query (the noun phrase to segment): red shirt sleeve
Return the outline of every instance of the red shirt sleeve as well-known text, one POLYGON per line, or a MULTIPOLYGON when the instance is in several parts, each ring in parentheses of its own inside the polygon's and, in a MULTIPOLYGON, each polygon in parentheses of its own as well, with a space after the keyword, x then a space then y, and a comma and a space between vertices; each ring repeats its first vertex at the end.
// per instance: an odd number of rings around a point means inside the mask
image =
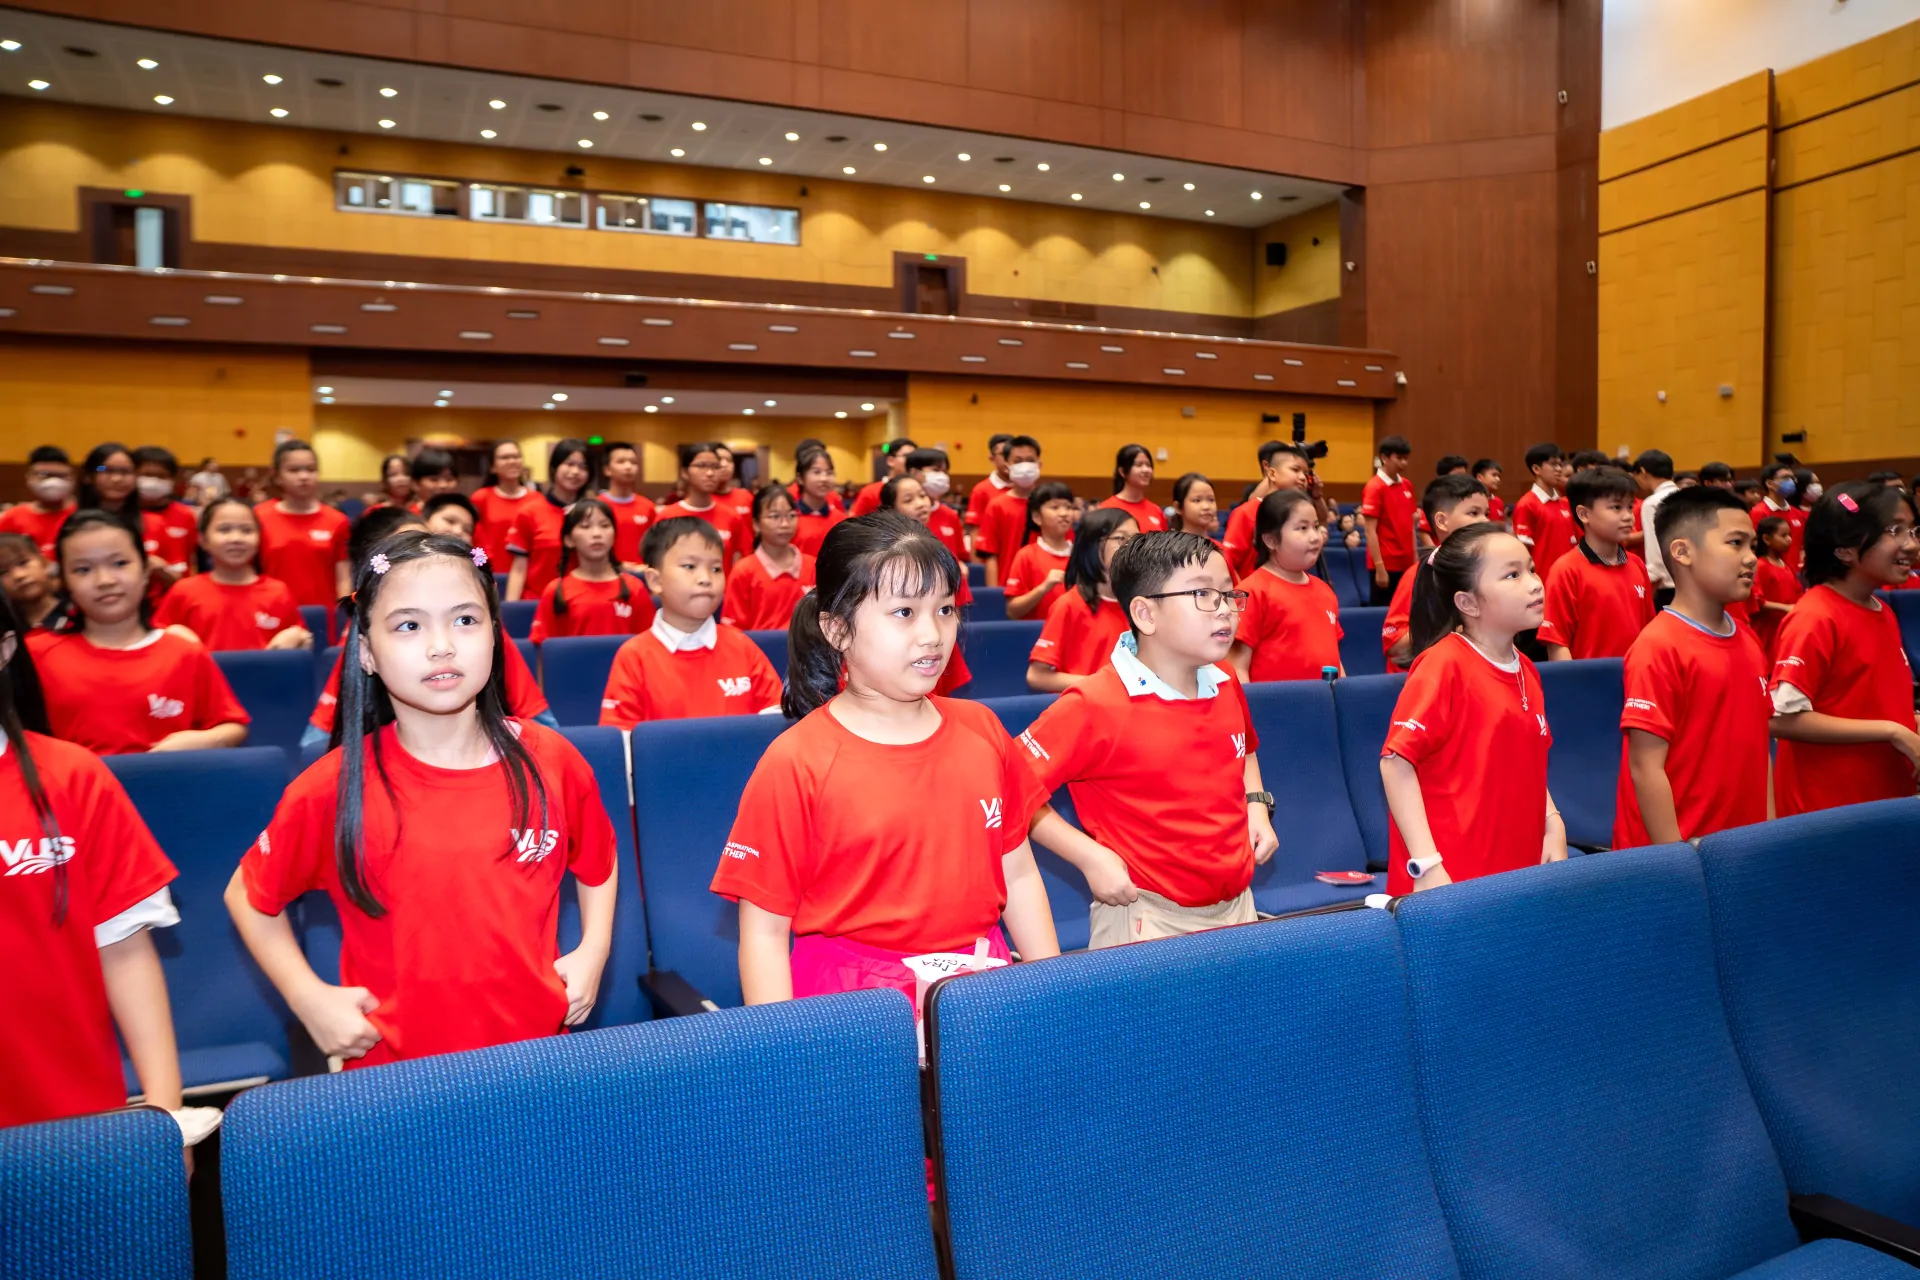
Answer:
POLYGON ((249 904, 264 914, 277 915, 302 894, 322 887, 323 868, 335 857, 333 788, 337 785, 337 756, 332 767, 315 766, 294 783, 283 796, 267 828, 241 858, 240 869, 249 904))
MULTIPOLYGON (((758 616, 753 606, 751 578, 748 570, 741 570, 727 575, 720 620, 722 625, 738 626, 740 619, 758 616)), ((534 639, 540 639, 536 630, 534 639)))
POLYGON ((1394 709, 1392 722, 1381 755, 1397 755, 1417 768, 1443 741, 1452 714, 1453 682, 1451 668, 1437 652, 1416 664, 1403 687, 1394 709))
POLYGON ((506 548, 511 555, 530 556, 535 542, 535 532, 530 514, 523 512, 514 518, 506 538, 506 548))
POLYGON ((591 767, 573 744, 554 734, 560 743, 561 767, 559 771, 565 793, 565 808, 570 839, 567 855, 569 869, 580 883, 591 886, 604 884, 613 871, 617 854, 616 838, 591 767))
POLYGON ((1058 668, 1069 628, 1068 610, 1077 608, 1084 611, 1084 603, 1077 591, 1067 591, 1057 598, 1044 623, 1042 632, 1030 653, 1029 662, 1058 668))
POLYGON ((1640 729, 1670 742, 1673 736, 1679 686, 1672 664, 1672 653, 1668 646, 1637 642, 1626 654, 1624 673, 1624 702, 1621 724, 1623 730, 1640 729))
POLYGON ((812 797, 802 763, 790 749, 778 749, 777 740, 755 769, 743 791, 736 817, 710 887, 712 892, 736 901, 747 901, 772 914, 789 917, 796 915, 804 889, 799 862, 811 847, 812 797))
POLYGON ((1033 558, 1029 553, 1029 547, 1023 547, 1014 556, 1009 567, 1002 576, 1002 585, 1005 595, 1011 597, 1024 594, 1036 584, 1030 584, 1025 581, 1029 567, 1033 564, 1033 558))
POLYGON ((1579 626, 1579 566, 1573 562, 1575 557, 1566 555, 1549 571, 1542 624, 1536 633, 1542 645, 1559 645, 1572 649, 1579 626))
POLYGON ((1097 710, 1075 686, 1062 694, 1018 739, 1030 769, 1045 794, 1049 796, 1070 781, 1083 777, 1110 749, 1105 736, 1095 728, 1097 710))
POLYGON ((195 645, 190 648, 189 660, 194 664, 194 701, 192 728, 203 729, 231 723, 250 724, 250 716, 238 701, 210 652, 202 646, 195 645))
POLYGON ((1534 544, 1542 511, 1541 506, 1530 494, 1517 502, 1513 509, 1513 531, 1515 535, 1530 546, 1534 544))
POLYGON ((1376 474, 1365 483, 1358 511, 1361 516, 1378 519, 1383 516, 1383 501, 1385 486, 1376 474))
POLYGON ((105 867, 96 871, 100 877, 98 893, 94 900, 95 918, 86 922, 97 927, 147 898, 175 879, 178 873, 140 817, 122 786, 100 758, 87 751, 73 752, 80 763, 71 782, 84 822, 84 835, 89 849, 106 852, 105 867))
POLYGON ((1051 793, 1028 765, 1026 754, 1005 733, 991 713, 982 711, 993 722, 984 734, 998 747, 1002 771, 1005 818, 1001 827, 1003 856, 1014 851, 1026 842, 1034 815, 1049 801, 1051 793))
POLYGON ((599 725, 630 729, 646 718, 643 699, 643 667, 635 646, 644 643, 654 643, 643 635, 623 643, 616 652, 603 695, 599 725))
POLYGON ((347 560, 351 529, 351 524, 342 513, 335 512, 339 518, 334 523, 332 534, 333 564, 343 563, 347 560))
POLYGON ((530 638, 536 645, 544 643, 554 632, 555 616, 553 603, 555 594, 562 589, 562 580, 556 580, 549 590, 542 592, 536 606, 536 611, 530 630, 530 638))
POLYGON ((1770 693, 1782 684, 1790 684, 1812 699, 1824 685, 1833 662, 1837 640, 1831 620, 1806 609, 1796 609, 1786 615, 1776 635, 1774 650, 1776 657, 1769 685, 1770 693))

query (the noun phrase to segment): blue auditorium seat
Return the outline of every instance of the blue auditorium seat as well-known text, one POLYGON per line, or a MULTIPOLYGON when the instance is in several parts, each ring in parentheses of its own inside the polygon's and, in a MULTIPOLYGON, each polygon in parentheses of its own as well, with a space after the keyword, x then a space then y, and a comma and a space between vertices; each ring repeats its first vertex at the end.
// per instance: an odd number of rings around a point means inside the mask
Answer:
POLYGON ((789 658, 788 632, 780 629, 747 631, 743 633, 761 649, 783 681, 785 681, 789 658))
POLYGON ((1549 789, 1562 814, 1570 842, 1592 849, 1611 847, 1621 756, 1620 721, 1624 705, 1623 661, 1617 658, 1538 663, 1554 743, 1549 756, 1549 789))
POLYGON ((186 1177, 183 1172, 180 1129, 166 1113, 150 1108, 136 1108, 0 1130, 0 1280, 113 1277, 117 1280, 188 1280, 194 1273, 186 1177))
POLYGON ((1388 610, 1384 607, 1358 607, 1349 609, 1343 607, 1338 615, 1343 633, 1339 648, 1342 665, 1348 677, 1381 675, 1386 673, 1385 655, 1381 643, 1382 630, 1388 610))
POLYGON ((998 622, 1007 621, 1005 597, 1005 590, 1001 587, 983 587, 972 590, 972 603, 968 610, 969 620, 981 622, 998 622))
POLYGON ((986 567, 982 562, 970 561, 965 565, 969 586, 976 591, 986 586, 986 567))
POLYGON ((530 636, 531 628, 538 605, 536 600, 502 602, 500 607, 502 627, 508 636, 515 639, 525 639, 530 636))
POLYGON ((1464 1275, 1487 1280, 1713 1280, 1740 1275, 1778 1280, 1913 1275, 1911 1269, 1859 1246, 1827 1241, 1802 1248, 1789 1217, 1786 1182, 1737 1056, 1721 1002, 1703 875, 1692 848, 1674 845, 1628 850, 1481 878, 1403 899, 1396 913, 1405 954, 1420 1115, 1437 1188, 1464 1275))
POLYGON ((261 650, 257 651, 216 651, 213 658, 250 718, 246 742, 251 746, 276 748, 286 754, 289 768, 297 764, 298 745, 315 704, 307 682, 315 659, 307 650, 261 650))
POLYGON ((1361 590, 1359 580, 1352 566, 1352 558, 1359 553, 1342 546, 1330 545, 1323 550, 1323 565, 1326 579, 1334 591, 1341 611, 1365 606, 1369 594, 1361 590))
POLYGON ((227 1112, 221 1154, 227 1269, 233 1280, 318 1280, 340 1276, 572 1278, 787 1280, 934 1280, 939 1275, 927 1214, 924 1151, 912 1011, 897 993, 880 991, 792 1001, 772 1006, 552 1038, 289 1082, 243 1094, 227 1112), (580 1185, 565 1191, 561 1171, 573 1170, 580 1185))
POLYGON ((326 606, 310 605, 298 606, 303 625, 315 638, 315 648, 324 647, 332 638, 329 626, 330 618, 334 611, 326 606))
POLYGON ((609 636, 559 637, 548 640, 542 647, 544 651, 543 691, 558 722, 563 726, 597 724, 615 653, 631 637, 613 634, 609 636))
POLYGON ((1338 751, 1354 818, 1369 861, 1384 865, 1389 857, 1389 817, 1379 770, 1380 756, 1405 675, 1394 674, 1344 679, 1336 682, 1333 689, 1338 751))
MULTIPOLYGON (((237 937, 224 904, 224 892, 242 856, 268 824, 287 783, 287 756, 273 748, 251 747, 241 749, 111 756, 105 760, 179 874, 170 889, 182 923, 152 933, 168 983, 184 1085, 188 1090, 285 1076, 290 1063, 288 1030, 295 1019, 237 937)), ((138 1088, 128 1069, 129 1090, 138 1088)))
POLYGON ((1262 778, 1278 802, 1272 819, 1280 844, 1274 856, 1254 873, 1253 887, 1256 906, 1265 914, 1280 914, 1360 899, 1368 892, 1384 889, 1384 878, 1376 876, 1373 886, 1352 888, 1325 884, 1313 878, 1320 871, 1364 871, 1368 855, 1353 814, 1340 761, 1332 746, 1337 736, 1333 687, 1323 680, 1250 683, 1245 690, 1258 739, 1262 778))
POLYGON ((1000 698, 1025 695, 1031 692, 1025 680, 1033 645, 1038 640, 1043 622, 1022 620, 997 622, 969 622, 962 628, 960 642, 973 679, 965 688, 966 696, 976 699, 1000 698))
MULTIPOLYGON (((1059 944, 1066 951, 1085 950, 1090 939, 1090 906, 1093 901, 1084 876, 1080 871, 1043 844, 1034 843, 1033 850, 1050 905, 1059 944)), ((985 702, 1011 736, 1018 738, 1055 700, 1055 694, 1028 694, 1020 696, 996 698, 985 702)), ((1068 789, 1062 787, 1051 799, 1052 807, 1068 822, 1079 823, 1068 789)))
POLYGON ((631 753, 639 856, 654 974, 648 980, 658 1008, 686 1011, 704 999, 722 1007, 739 1006, 737 907, 708 890, 728 838, 745 784, 769 743, 789 726, 780 715, 756 715, 642 723, 631 732, 631 753))
POLYGON ((1793 1193, 1834 1196, 1883 1216, 1920 1228, 1920 954, 1914 932, 1920 917, 1920 801, 1903 799, 1803 815, 1710 835, 1699 846, 1710 902, 1720 983, 1735 1043, 1793 1193))
POLYGON ((1386 912, 1360 910, 1232 928, 949 979, 934 988, 929 1011, 935 1162, 947 1202, 954 1274, 960 1280, 1013 1280, 1017 1277, 1288 1277, 1445 1280, 1460 1275, 1426 1163, 1416 1114, 1401 957, 1392 919, 1386 912))
POLYGON ((509 575, 504 572, 495 572, 493 576, 497 596, 503 603, 505 600, 509 575))
POLYGON ((1910 664, 1915 670, 1920 671, 1920 591, 1901 590, 1878 593, 1881 599, 1890 604, 1898 621, 1904 647, 1910 664))

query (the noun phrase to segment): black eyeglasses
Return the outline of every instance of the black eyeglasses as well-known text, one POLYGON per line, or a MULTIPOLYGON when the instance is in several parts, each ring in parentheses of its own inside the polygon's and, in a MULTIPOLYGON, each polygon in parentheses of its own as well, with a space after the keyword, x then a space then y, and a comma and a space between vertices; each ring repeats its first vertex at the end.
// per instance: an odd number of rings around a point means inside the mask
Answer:
POLYGON ((1250 593, 1243 590, 1223 591, 1211 588, 1200 588, 1191 590, 1143 595, 1141 598, 1156 600, 1187 596, 1192 598, 1198 610, 1205 613, 1217 613, 1224 605, 1229 612, 1240 613, 1245 609, 1250 593))

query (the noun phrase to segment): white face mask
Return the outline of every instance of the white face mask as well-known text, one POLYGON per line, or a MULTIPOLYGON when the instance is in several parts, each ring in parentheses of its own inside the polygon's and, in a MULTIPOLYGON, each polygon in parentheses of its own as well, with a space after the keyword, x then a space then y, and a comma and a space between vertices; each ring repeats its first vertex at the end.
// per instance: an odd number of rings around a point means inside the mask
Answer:
POLYGON ((951 487, 951 479, 947 473, 935 470, 927 470, 922 473, 922 485, 927 494, 937 500, 949 492, 951 487))
POLYGON ((30 481, 29 488, 37 500, 45 504, 54 505, 65 502, 73 493, 73 483, 70 478, 54 477, 42 477, 30 481))
POLYGON ((156 477, 139 477, 136 483, 137 491, 142 499, 151 502, 157 502, 172 495, 173 489, 172 483, 164 478, 156 477))
POLYGON ((1813 501, 1817 501, 1822 495, 1825 487, 1816 481, 1808 485, 1806 492, 1808 498, 1813 501))
POLYGON ((1009 478, 1017 486, 1024 488, 1030 487, 1038 481, 1041 473, 1040 464, 1036 461, 1023 461, 1009 465, 1009 478))

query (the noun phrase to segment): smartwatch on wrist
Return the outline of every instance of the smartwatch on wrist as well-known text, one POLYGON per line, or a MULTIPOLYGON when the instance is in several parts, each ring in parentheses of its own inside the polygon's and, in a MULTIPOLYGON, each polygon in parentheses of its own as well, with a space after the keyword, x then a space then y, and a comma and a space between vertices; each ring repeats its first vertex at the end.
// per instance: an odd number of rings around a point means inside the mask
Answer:
POLYGON ((1246 792, 1246 800, 1249 805, 1257 803, 1264 805, 1271 815, 1277 803, 1274 796, 1270 791, 1246 792))
POLYGON ((1437 853, 1431 857, 1423 859, 1415 857, 1410 857, 1407 863, 1407 869, 1411 878, 1416 881, 1420 879, 1443 864, 1443 857, 1437 853))

